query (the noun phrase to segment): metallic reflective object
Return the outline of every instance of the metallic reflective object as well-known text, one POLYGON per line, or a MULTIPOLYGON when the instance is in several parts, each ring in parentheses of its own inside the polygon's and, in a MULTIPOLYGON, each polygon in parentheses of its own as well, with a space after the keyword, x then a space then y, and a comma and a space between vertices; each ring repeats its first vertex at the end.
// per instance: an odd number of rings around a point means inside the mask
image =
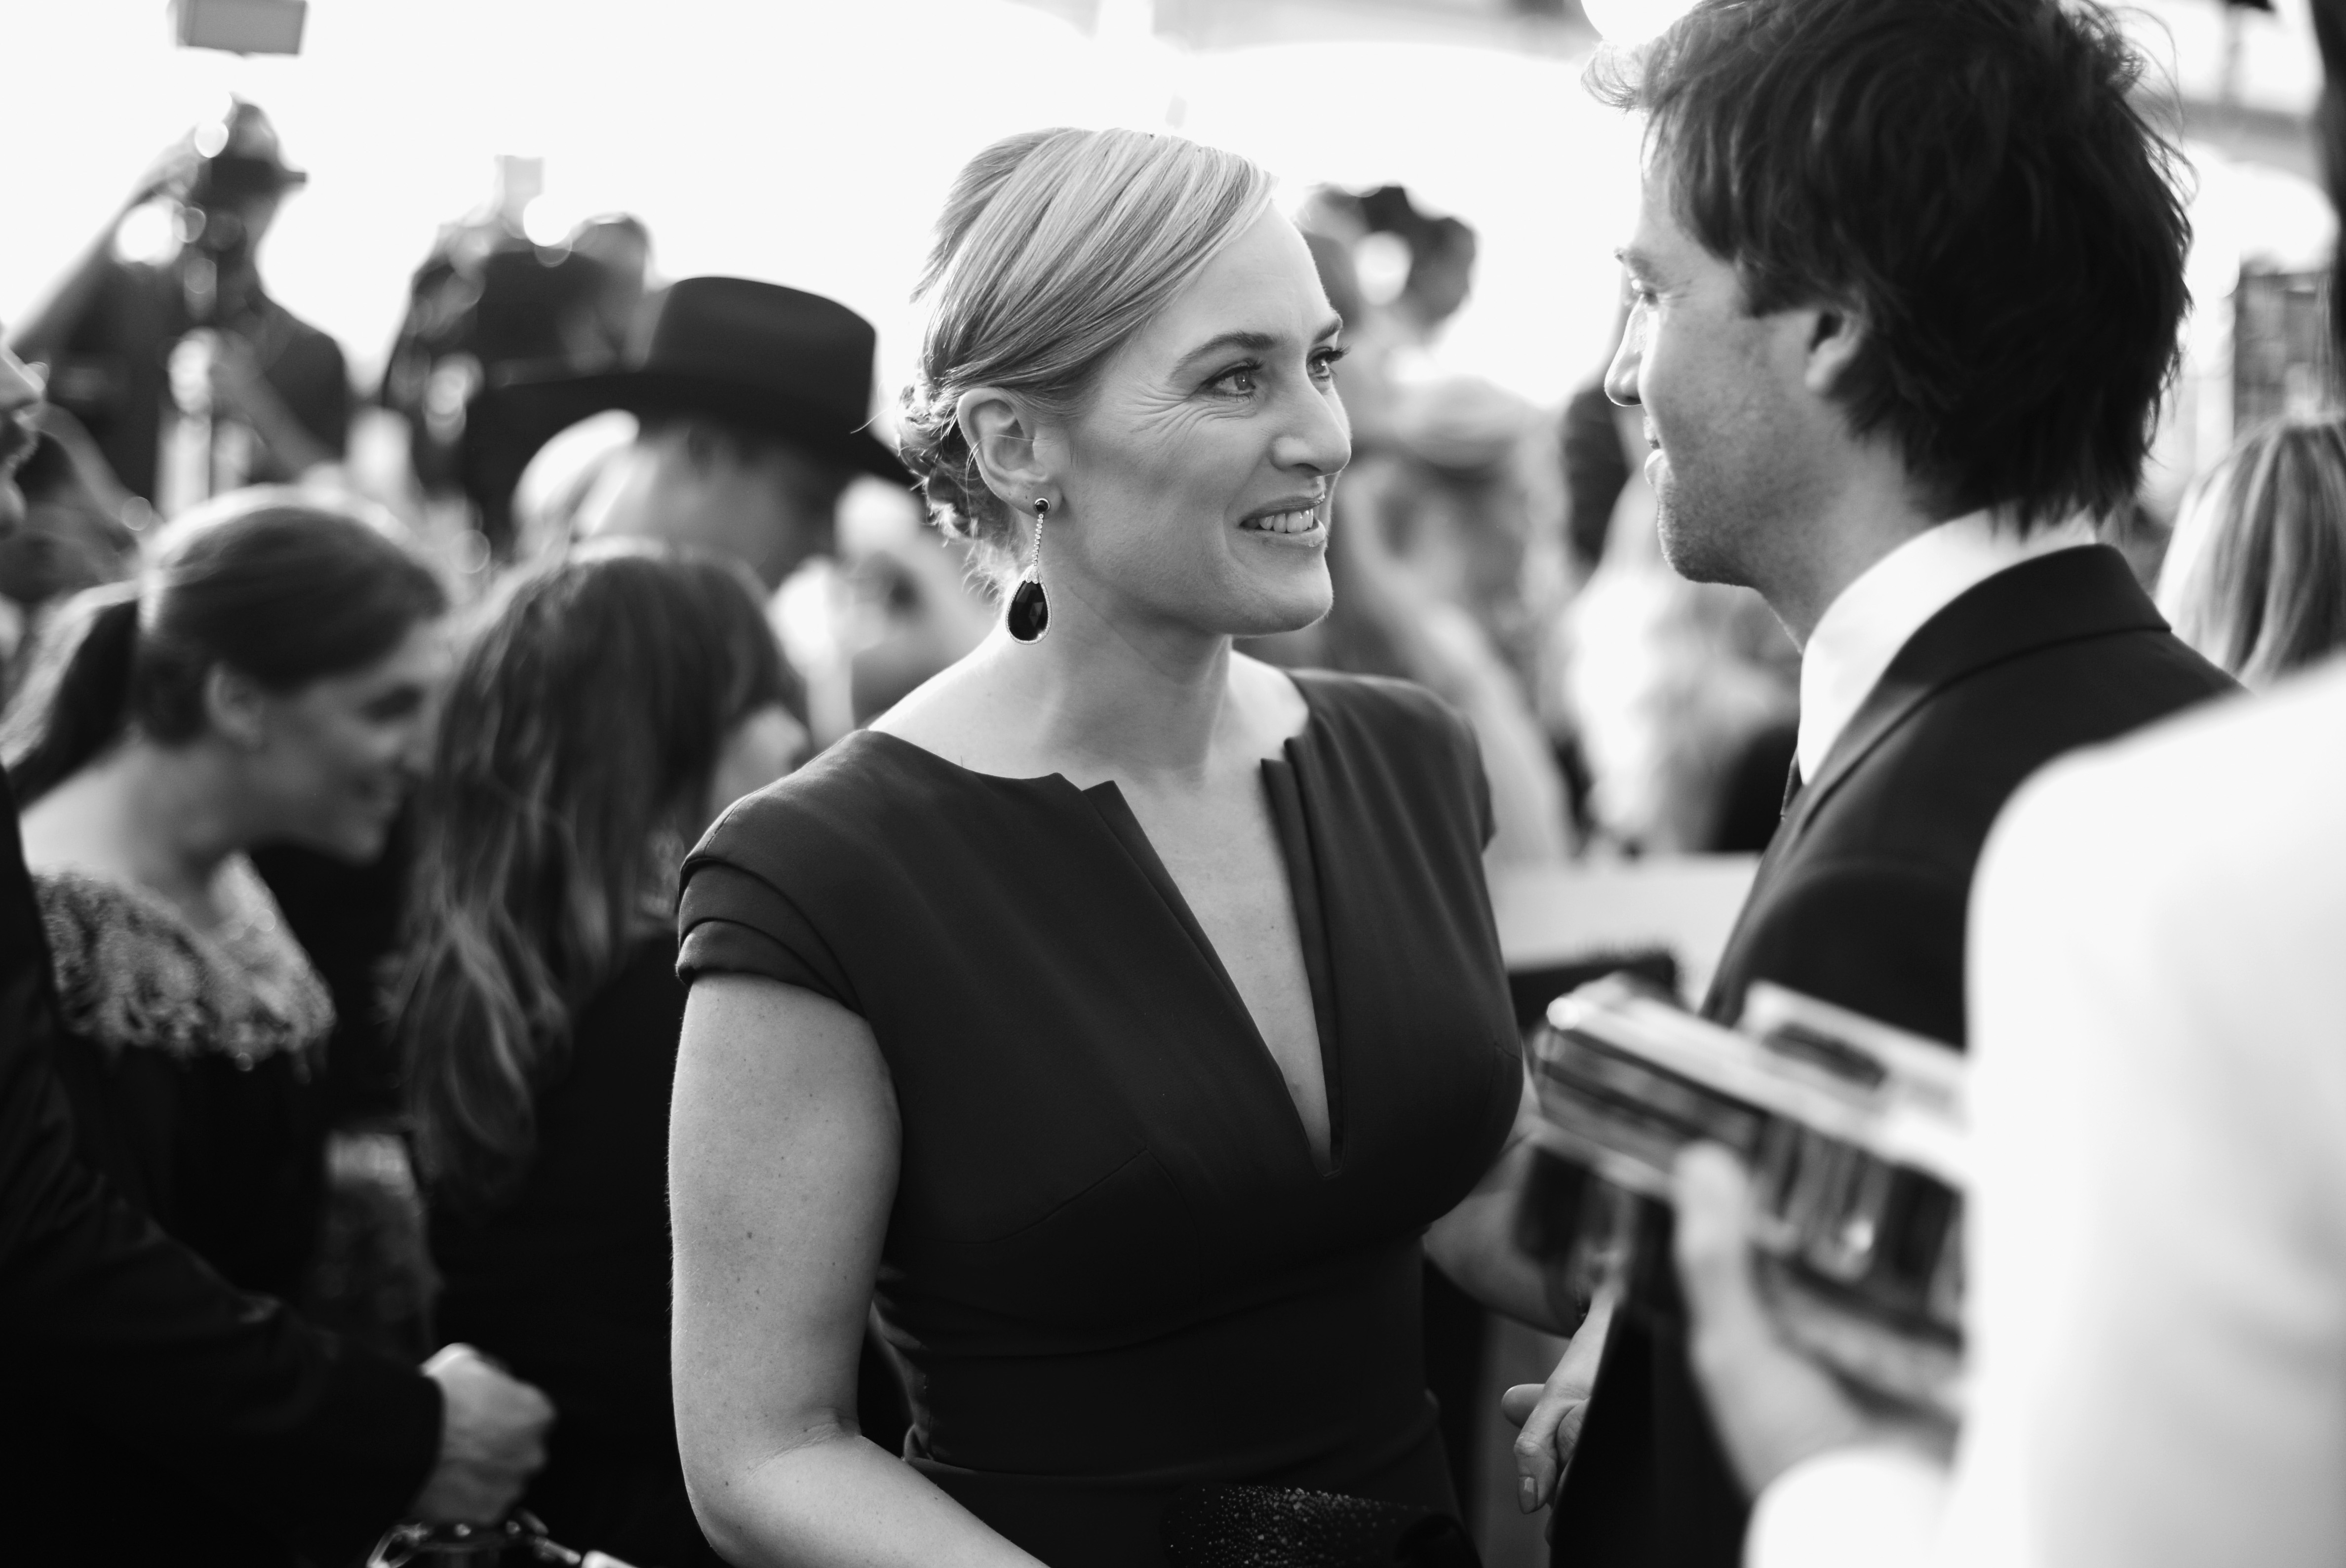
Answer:
MULTIPOLYGON (((1694 1141, 1718 1142, 1734 1151, 1752 1171, 1762 1281, 1785 1334, 1852 1381, 1900 1404, 1947 1419, 1961 1413, 1962 1195, 1967 1184, 1963 1057, 1951 1048, 1765 983, 1753 985, 1737 1030, 1699 1020, 1641 983, 1617 974, 1555 1002, 1532 1043, 1544 1147, 1618 1189, 1667 1203, 1677 1153, 1694 1141)), ((1564 1255, 1552 1260, 1577 1278, 1623 1267, 1614 1258, 1633 1227, 1590 1224, 1584 1214, 1556 1217, 1545 1229, 1564 1255)), ((1590 1197, 1576 1193, 1570 1201, 1586 1212, 1590 1197)))

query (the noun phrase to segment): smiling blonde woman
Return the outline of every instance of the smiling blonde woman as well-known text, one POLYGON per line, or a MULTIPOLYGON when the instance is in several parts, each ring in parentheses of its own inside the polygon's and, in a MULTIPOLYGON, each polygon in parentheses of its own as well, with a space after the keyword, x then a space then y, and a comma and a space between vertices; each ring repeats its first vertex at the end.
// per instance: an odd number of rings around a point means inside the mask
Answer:
POLYGON ((1015 137, 978 156, 950 196, 924 284, 932 318, 903 422, 905 453, 942 524, 974 541, 1012 602, 990 639, 799 774, 735 807, 687 862, 681 967, 690 985, 671 1126, 679 1436, 696 1510, 717 1547, 742 1563, 1174 1563, 1229 1524, 1227 1482, 1322 1494, 1239 1494, 1258 1525, 1288 1506, 1362 1531, 1440 1528, 1455 1507, 1420 1359, 1421 1237, 1493 1303, 1556 1327, 1538 1276, 1510 1265, 1474 1194, 1506 1143, 1522 1089, 1516 1040, 1479 859, 1491 824, 1474 741, 1457 715, 1401 683, 1284 673, 1232 653, 1232 637, 1297 629, 1326 613, 1329 501, 1351 444, 1333 377, 1341 324, 1260 168, 1165 135, 1057 130, 1015 137), (902 1461, 859 1438, 853 1405, 858 1340, 872 1307, 909 1383, 915 1421, 902 1461))

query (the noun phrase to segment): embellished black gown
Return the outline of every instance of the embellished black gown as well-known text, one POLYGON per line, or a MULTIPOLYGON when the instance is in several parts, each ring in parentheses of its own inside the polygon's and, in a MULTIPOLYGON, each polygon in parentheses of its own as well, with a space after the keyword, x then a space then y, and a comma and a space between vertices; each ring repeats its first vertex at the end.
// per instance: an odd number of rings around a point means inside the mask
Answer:
POLYGON ((1394 682, 1300 675, 1310 722, 1261 772, 1288 866, 1329 1089, 1333 1168, 1321 1171, 1285 1084, 1232 983, 1116 787, 975 774, 897 738, 865 731, 727 813, 687 862, 681 973, 763 975, 833 998, 868 1021, 891 1071, 903 1120, 901 1177, 876 1286, 879 1319, 906 1372, 914 1416, 905 1457, 989 1524, 1055 1568, 1162 1563, 1165 1505, 1189 1486, 1218 1481, 1308 1487, 1455 1511, 1420 1349, 1421 1233, 1479 1180, 1503 1143, 1520 1094, 1519 1052, 1480 859, 1490 814, 1474 743, 1462 720, 1419 689, 1394 682))

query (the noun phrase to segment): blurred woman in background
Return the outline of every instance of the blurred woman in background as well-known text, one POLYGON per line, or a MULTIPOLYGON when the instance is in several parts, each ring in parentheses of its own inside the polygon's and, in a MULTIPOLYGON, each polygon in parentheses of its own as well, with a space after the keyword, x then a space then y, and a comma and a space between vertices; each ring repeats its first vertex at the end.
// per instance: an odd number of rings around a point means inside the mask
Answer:
MULTIPOLYGON (((0 734, 51 955, 63 1025, 54 1059, 72 1097, 78 1145, 126 1196, 243 1290, 293 1298, 313 1261, 325 1189, 321 1052, 334 1016, 330 996, 247 856, 261 841, 298 843, 355 862, 372 859, 422 763, 430 708, 443 668, 443 588, 417 557, 360 516, 277 490, 228 495, 171 525, 136 581, 87 590, 56 613, 0 734)), ((114 1449, 90 1431, 52 1430, 24 1450, 37 1473, 16 1478, 75 1524, 83 1562, 290 1562, 291 1558, 171 1466, 125 1500, 114 1449)), ((380 1410, 353 1413, 392 1433, 403 1406, 386 1393, 380 1410)))
POLYGON ((171 526, 139 579, 89 590, 61 610, 0 733, 51 945, 66 1023, 92 1053, 69 1053, 85 1131, 131 1196, 243 1288, 291 1296, 316 1239, 323 1131, 312 1098, 332 1002, 246 856, 260 841, 297 842, 357 862, 373 858, 422 762, 429 705, 442 670, 443 589, 423 562, 366 521, 276 490, 229 496, 171 526))
POLYGON ((650 1564, 711 1562, 684 1494, 668 1393, 668 1105, 686 992, 675 976, 677 876, 687 848, 729 802, 785 773, 803 750, 805 732, 785 708, 788 676, 747 573, 709 558, 607 545, 587 548, 514 586, 463 657, 442 718, 435 764, 421 799, 412 933, 397 1012, 436 1263, 444 1281, 437 1327, 500 1358, 554 1396, 560 1416, 547 1465, 524 1500, 560 1538, 650 1564))
POLYGON ((2178 635, 2197 651, 2251 687, 2260 687, 2346 644, 2346 416, 2334 412, 2285 418, 2248 435, 2194 484, 2179 512, 2158 584, 2157 604, 2178 635))

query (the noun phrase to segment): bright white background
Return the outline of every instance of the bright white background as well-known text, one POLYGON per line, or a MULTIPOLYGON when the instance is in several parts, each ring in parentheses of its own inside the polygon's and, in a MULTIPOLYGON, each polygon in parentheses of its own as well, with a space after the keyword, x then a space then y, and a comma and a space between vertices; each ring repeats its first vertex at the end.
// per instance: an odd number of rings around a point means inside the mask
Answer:
MULTIPOLYGON (((1098 36, 1012 0, 312 0, 302 56, 249 60, 168 46, 162 0, 0 0, 0 56, 9 73, 11 230, 0 250, 0 318, 13 318, 70 257, 154 154, 235 89, 265 105, 311 184, 288 202, 263 260, 280 298, 342 339, 362 380, 380 367, 413 268, 441 224, 483 201, 495 153, 544 157, 547 183, 531 228, 554 234, 595 210, 630 209, 651 224, 665 276, 728 271, 812 288, 852 304, 881 328, 882 397, 903 379, 917 327, 907 300, 935 209, 956 167, 996 136, 1047 123, 1166 125, 1253 156, 1280 176, 1291 200, 1316 182, 1407 184, 1424 206, 1466 218, 1482 235, 1477 291, 1442 344, 1442 360, 1552 403, 1597 368, 1617 285, 1609 250, 1625 237, 1634 209, 1635 129, 1580 89, 1579 62, 1476 48, 1356 43, 1184 55, 1136 29, 1133 0, 1106 0, 1098 36)), ((2329 243, 2327 207, 2305 182, 2201 157, 2195 284, 2205 333, 2243 254, 2310 265, 2329 243)), ((2282 0, 2282 17, 2247 17, 2239 74, 2252 101, 2303 105, 2320 84, 2301 0, 2282 0)), ((2223 50, 2213 0, 2145 0, 2134 16, 2168 71, 2199 97, 2212 93, 2223 50)), ((1685 0, 1598 0, 1591 13, 1668 14, 1685 0)))
POLYGON ((1483 236, 1478 295, 1454 325, 1444 358, 1550 402, 1596 369, 1612 318, 1614 263, 1633 208, 1634 136, 1619 117, 1586 98, 1574 63, 1485 50, 1387 45, 1286 46, 1193 57, 1104 25, 1101 37, 1005 0, 313 0, 301 56, 248 60, 168 46, 161 0, 0 0, 0 50, 11 76, 13 229, 0 253, 0 315, 14 317, 97 226, 154 154, 234 89, 264 105, 311 185, 288 201, 263 259, 278 297, 342 339, 362 377, 378 368, 403 303, 406 280, 440 226, 484 199, 495 153, 543 156, 547 187, 532 229, 603 209, 630 209, 650 223, 665 276, 731 271, 823 291, 856 307, 881 327, 883 385, 897 385, 913 350, 909 295, 941 197, 958 165, 988 141, 1016 129, 1061 123, 1179 128, 1255 157, 1278 173, 1291 201, 1314 182, 1405 183, 1430 207, 1466 218, 1483 236))

